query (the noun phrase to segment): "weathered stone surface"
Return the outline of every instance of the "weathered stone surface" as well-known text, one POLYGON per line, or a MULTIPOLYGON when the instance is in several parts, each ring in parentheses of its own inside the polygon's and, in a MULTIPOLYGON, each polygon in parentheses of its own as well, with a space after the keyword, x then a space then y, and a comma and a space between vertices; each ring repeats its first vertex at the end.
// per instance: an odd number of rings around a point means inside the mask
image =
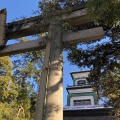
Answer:
POLYGON ((96 40, 104 38, 104 32, 102 27, 96 27, 98 28, 93 28, 85 30, 77 31, 78 32, 64 33, 63 36, 63 42, 77 43, 81 42, 85 42, 89 41, 87 42, 94 40, 96 40))
MULTIPOLYGON (((44 32, 40 29, 38 29, 44 27, 45 29, 45 26, 48 26, 49 22, 45 24, 43 24, 42 19, 43 19, 42 16, 35 16, 37 17, 33 17, 18 21, 9 23, 7 25, 6 32, 6 36, 7 40, 12 39, 19 38, 25 36, 33 35, 34 34, 38 34, 42 32, 44 32), (36 22, 40 24, 39 25, 37 24, 36 23, 36 22)), ((78 25, 88 22, 86 18, 86 14, 85 9, 80 9, 80 10, 69 12, 71 13, 67 13, 63 15, 62 14, 62 19, 64 20, 68 20, 68 19, 70 20, 72 25, 78 25)))
POLYGON ((42 49, 45 49, 46 43, 47 42, 40 42, 42 41, 46 41, 44 39, 46 38, 41 38, 40 40, 26 41, 28 42, 17 43, 12 45, 8 45, 3 48, 1 48, 0 52, 0 56, 3 56, 17 54, 22 53, 30 51, 34 51, 42 49))
POLYGON ((5 31, 6 17, 6 9, 4 9, 0 11, 0 46, 4 46, 5 42, 6 42, 5 39, 5 31))
MULTIPOLYGON (((42 37, 37 40, 25 42, 11 45, 6 46, 0 50, 0 56, 11 55, 21 53, 30 51, 34 51, 42 49, 45 49, 46 43, 46 38, 44 37, 42 37)), ((89 29, 76 32, 66 33, 63 34, 62 42, 65 43, 77 43, 86 41, 90 41, 100 39, 104 37, 104 32, 102 28, 103 27, 99 27, 97 28, 89 29)))

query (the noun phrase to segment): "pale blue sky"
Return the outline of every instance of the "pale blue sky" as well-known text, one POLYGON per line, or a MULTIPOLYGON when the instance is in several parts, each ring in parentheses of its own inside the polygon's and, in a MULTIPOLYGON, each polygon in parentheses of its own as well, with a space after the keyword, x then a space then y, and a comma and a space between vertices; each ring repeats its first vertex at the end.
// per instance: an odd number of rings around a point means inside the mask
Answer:
MULTIPOLYGON (((34 13, 31 11, 36 11, 38 8, 38 1, 40 0, 0 0, 0 9, 6 8, 7 10, 7 22, 11 22, 12 21, 17 19, 15 18, 20 18, 20 16, 24 16, 28 17, 33 16, 35 15, 31 13, 34 13)), ((66 54, 64 51, 64 60, 65 64, 64 65, 64 70, 63 68, 64 72, 63 74, 64 86, 63 84, 64 88, 63 86, 64 90, 64 96, 63 94, 64 100, 63 102, 65 106, 67 102, 67 93, 66 88, 67 84, 72 85, 72 80, 70 74, 70 72, 75 72, 81 70, 76 66, 71 66, 69 62, 68 62, 66 58, 66 54)))

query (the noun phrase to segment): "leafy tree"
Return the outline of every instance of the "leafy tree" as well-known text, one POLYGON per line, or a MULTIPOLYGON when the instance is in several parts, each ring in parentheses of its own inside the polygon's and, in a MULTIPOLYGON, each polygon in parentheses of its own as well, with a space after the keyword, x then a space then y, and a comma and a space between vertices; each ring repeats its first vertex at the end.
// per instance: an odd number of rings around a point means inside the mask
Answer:
POLYGON ((107 1, 101 0, 88 0, 87 9, 88 15, 89 13, 91 17, 92 15, 92 19, 93 18, 97 21, 99 22, 97 23, 102 22, 102 25, 110 26, 108 27, 113 29, 114 27, 114 31, 117 32, 119 31, 120 23, 120 13, 119 15, 120 7, 120 1, 118 0, 105 0, 107 1))
MULTIPOLYGON (((31 51, 33 52, 28 52, 16 55, 14 55, 11 57, 15 59, 12 61, 13 65, 13 76, 14 82, 18 85, 18 89, 17 89, 19 94, 16 100, 18 105, 19 106, 18 115, 21 118, 25 118, 32 119, 34 116, 36 102, 36 98, 37 94, 38 86, 40 83, 41 72, 41 68, 43 63, 44 51, 31 51), (25 115, 23 117, 22 111, 23 108, 24 112, 25 115), (19 112, 20 111, 21 109, 21 112, 19 112)), ((17 41, 19 42, 24 42, 29 40, 26 38, 22 38, 17 41)))
POLYGON ((1 101, 0 103, 0 119, 3 120, 15 120, 16 119, 17 107, 15 102, 12 102, 8 104, 7 102, 2 103, 1 101))
POLYGON ((7 56, 3 57, 1 57, 0 60, 0 119, 3 120, 14 120, 14 118, 16 115, 17 108, 16 103, 16 99, 18 95, 17 87, 18 89, 18 87, 14 82, 12 78, 12 64, 9 57, 7 56))
POLYGON ((0 101, 3 102, 9 102, 7 103, 14 101, 15 101, 16 97, 17 97, 18 93, 16 90, 17 88, 17 84, 16 86, 12 79, 12 64, 8 56, 4 57, 1 57, 0 60, 0 101))

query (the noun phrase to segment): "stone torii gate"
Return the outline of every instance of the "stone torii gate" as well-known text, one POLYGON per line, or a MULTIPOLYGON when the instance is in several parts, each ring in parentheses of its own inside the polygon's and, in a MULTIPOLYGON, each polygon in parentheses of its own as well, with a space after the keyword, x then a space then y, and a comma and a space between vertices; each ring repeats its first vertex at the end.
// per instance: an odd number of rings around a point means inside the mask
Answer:
MULTIPOLYGON (((53 48, 61 47, 56 44, 55 45, 48 40, 44 37, 38 38, 37 40, 21 43, 10 45, 5 45, 7 41, 8 40, 22 37, 39 33, 43 32, 38 29, 34 31, 31 29, 35 27, 40 27, 34 24, 39 18, 39 22, 43 21, 42 20, 42 16, 38 16, 10 23, 6 24, 6 11, 5 9, 0 11, 0 48, 1 46, 0 52, 0 56, 12 55, 15 54, 32 51, 46 49, 45 57, 45 61, 44 61, 42 73, 41 78, 41 83, 39 87, 39 91, 37 103, 39 100, 39 104, 37 104, 36 112, 37 111, 38 116, 34 119, 37 120, 43 120, 44 108, 46 108, 45 115, 45 120, 62 120, 63 118, 63 109, 62 104, 63 106, 62 99, 62 80, 58 79, 56 75, 56 69, 58 69, 62 72, 62 67, 60 66, 59 61, 57 61, 58 63, 57 65, 56 60, 58 60, 61 54, 59 50, 59 55, 56 55, 56 51, 57 49, 53 51, 50 50, 53 48), (46 86, 46 82, 48 71, 46 68, 51 68, 49 71, 48 84, 48 94, 47 92, 48 101, 46 101, 46 107, 44 106, 45 96, 46 86), (55 79, 51 81, 50 75, 53 75, 55 79)), ((61 39, 59 35, 54 38, 54 39, 59 41, 60 45, 63 43, 63 44, 70 43, 79 43, 85 41, 90 41, 100 39, 104 37, 104 32, 102 27, 93 28, 85 30, 83 30, 75 32, 71 32, 63 33, 62 37, 61 39)), ((76 9, 78 10, 74 10, 68 14, 66 13, 62 15, 61 16, 63 20, 70 20, 72 25, 77 25, 84 24, 90 21, 87 18, 86 14, 85 9, 76 9)), ((49 36, 50 36, 54 37, 51 35, 56 31, 60 32, 58 28, 60 27, 56 27, 53 31, 49 30, 48 32, 49 36)), ((49 24, 45 26, 49 26, 51 24, 49 24)))

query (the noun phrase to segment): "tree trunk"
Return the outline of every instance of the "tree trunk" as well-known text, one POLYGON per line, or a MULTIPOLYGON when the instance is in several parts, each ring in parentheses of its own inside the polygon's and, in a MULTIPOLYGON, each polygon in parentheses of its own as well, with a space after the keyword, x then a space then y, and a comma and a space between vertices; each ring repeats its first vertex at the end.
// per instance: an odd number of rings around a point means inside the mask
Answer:
POLYGON ((62 34, 61 23, 57 20, 51 23, 53 24, 50 25, 51 29, 51 36, 52 34, 51 40, 51 44, 50 61, 50 67, 48 81, 47 93, 46 102, 45 116, 44 120, 63 120, 63 90, 62 83, 63 85, 62 78, 62 69, 63 65, 62 58, 62 34))

